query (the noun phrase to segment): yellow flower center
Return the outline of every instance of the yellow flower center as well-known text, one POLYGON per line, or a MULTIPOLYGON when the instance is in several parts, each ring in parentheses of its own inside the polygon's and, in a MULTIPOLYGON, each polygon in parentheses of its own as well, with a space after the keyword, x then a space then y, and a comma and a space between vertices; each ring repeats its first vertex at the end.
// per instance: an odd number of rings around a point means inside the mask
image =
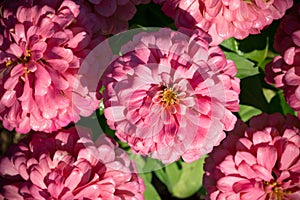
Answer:
POLYGON ((270 182, 264 181, 264 186, 267 187, 272 187, 272 192, 271 192, 267 195, 272 199, 279 200, 283 200, 286 194, 290 194, 292 192, 289 190, 284 189, 276 182, 272 182, 274 181, 270 182))
POLYGON ((31 52, 28 48, 26 51, 26 55, 22 55, 20 58, 19 57, 17 61, 13 61, 10 59, 7 60, 5 64, 7 68, 8 67, 14 66, 18 64, 23 64, 24 66, 24 73, 28 74, 29 72, 30 74, 30 71, 26 65, 30 60, 31 56, 31 52))
POLYGON ((163 90, 161 101, 165 104, 169 106, 169 105, 173 105, 178 102, 177 95, 171 88, 167 88, 163 90))

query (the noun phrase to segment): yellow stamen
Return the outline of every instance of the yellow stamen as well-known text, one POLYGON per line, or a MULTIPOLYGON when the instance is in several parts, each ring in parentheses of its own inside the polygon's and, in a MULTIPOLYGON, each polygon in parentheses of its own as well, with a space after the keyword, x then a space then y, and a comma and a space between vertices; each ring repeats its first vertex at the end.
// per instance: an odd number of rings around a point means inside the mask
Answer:
POLYGON ((161 101, 166 104, 169 105, 173 105, 178 102, 177 95, 171 88, 166 88, 165 90, 164 88, 164 92, 163 90, 161 101))
POLYGON ((278 183, 273 181, 269 182, 267 181, 263 181, 265 187, 272 187, 272 192, 269 193, 269 196, 273 198, 272 199, 278 200, 282 200, 286 197, 284 196, 291 193, 291 191, 289 190, 283 189, 278 183))

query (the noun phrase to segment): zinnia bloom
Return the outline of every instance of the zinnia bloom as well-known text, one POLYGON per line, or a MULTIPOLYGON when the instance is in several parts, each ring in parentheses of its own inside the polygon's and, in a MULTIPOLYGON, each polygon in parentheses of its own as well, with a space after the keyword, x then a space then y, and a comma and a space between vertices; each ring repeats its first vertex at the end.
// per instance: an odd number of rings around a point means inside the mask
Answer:
POLYGON ((61 130, 52 134, 48 134, 40 132, 31 132, 26 139, 23 140, 18 144, 12 147, 0 161, 0 199, 36 199, 40 200, 47 199, 58 199, 62 200, 81 199, 93 200, 98 199, 112 200, 119 199, 143 199, 143 193, 145 189, 142 179, 138 177, 134 163, 130 161, 126 153, 118 148, 112 140, 103 135, 96 146, 93 142, 87 130, 79 129, 81 138, 74 127, 67 130, 61 130))
POLYGON ((174 19, 177 27, 181 27, 181 26, 189 28, 198 27, 209 33, 213 39, 212 45, 217 45, 226 39, 233 37, 240 39, 244 39, 250 34, 258 34, 263 28, 272 23, 273 19, 278 19, 282 17, 287 9, 293 5, 293 0, 268 0, 270 1, 262 0, 194 0, 190 1, 182 0, 153 0, 157 3, 163 4, 162 10, 170 17, 174 19))
POLYGON ((300 68, 300 4, 296 4, 293 8, 290 13, 283 18, 277 31, 275 35, 274 48, 281 54, 275 57, 266 67, 266 81, 271 84, 275 84, 277 88, 283 89, 286 100, 293 109, 298 112, 300 111, 300 76, 299 72, 300 68))
POLYGON ((78 0, 87 4, 88 4, 93 7, 93 13, 97 14, 97 19, 96 24, 100 26, 100 29, 104 35, 115 34, 119 33, 123 31, 128 30, 128 21, 132 19, 134 16, 136 12, 136 5, 142 4, 146 4, 150 2, 150 0, 95 0, 78 0))
POLYGON ((207 153, 225 137, 223 130, 232 130, 237 119, 230 111, 239 111, 239 79, 233 77, 236 73, 236 68, 233 62, 226 59, 220 48, 216 47, 208 48, 208 42, 209 36, 200 30, 190 31, 184 29, 180 30, 188 35, 168 29, 161 29, 155 32, 146 33, 142 32, 134 36, 133 40, 124 45, 121 50, 123 55, 115 60, 104 73, 102 81, 106 89, 104 92, 105 116, 110 127, 116 130, 116 134, 123 142, 128 142, 134 152, 144 155, 150 155, 167 163, 175 161, 182 156, 185 161, 192 162, 207 153))
POLYGON ((285 120, 279 112, 271 115, 263 114, 252 118, 249 123, 249 127, 241 121, 237 123, 235 128, 222 143, 211 152, 205 162, 204 168, 206 172, 203 181, 204 186, 208 194, 207 198, 214 200, 234 199, 251 200, 295 200, 300 199, 300 122, 295 116, 287 115, 285 120))
POLYGON ((88 116, 97 108, 98 102, 95 96, 95 92, 90 91, 81 82, 80 78, 77 74, 82 59, 82 55, 86 55, 86 50, 91 40, 87 31, 82 27, 75 27, 73 22, 79 14, 79 6, 71 1, 63 1, 56 11, 48 6, 32 6, 34 7, 20 6, 15 13, 8 9, 4 9, 1 20, 0 49, 0 70, 1 74, 0 85, 0 118, 3 122, 3 126, 7 129, 11 130, 15 128, 17 132, 26 133, 32 130, 49 132, 54 131, 71 123, 79 120, 80 116, 88 116))

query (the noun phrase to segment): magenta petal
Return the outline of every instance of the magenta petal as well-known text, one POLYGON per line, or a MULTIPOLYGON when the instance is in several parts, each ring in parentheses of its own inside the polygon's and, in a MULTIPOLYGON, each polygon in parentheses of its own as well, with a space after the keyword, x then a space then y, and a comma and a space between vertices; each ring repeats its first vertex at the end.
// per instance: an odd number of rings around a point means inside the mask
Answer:
POLYGON ((261 166, 256 164, 257 165, 253 165, 252 168, 255 171, 259 178, 261 178, 263 180, 267 181, 271 181, 273 179, 272 172, 261 166))
POLYGON ((58 46, 64 44, 67 40, 68 42, 68 37, 66 33, 62 31, 58 31, 60 32, 56 32, 51 38, 49 38, 47 42, 48 46, 58 46))
POLYGON ((254 164, 256 164, 257 160, 256 159, 251 153, 242 151, 238 151, 235 156, 234 159, 235 159, 235 163, 238 165, 243 161, 247 162, 250 166, 254 164))
POLYGON ((68 62, 62 59, 48 59, 46 63, 50 66, 49 67, 53 68, 59 72, 61 73, 65 72, 68 68, 69 66, 68 62))
POLYGON ((247 178, 248 179, 257 178, 258 176, 254 170, 244 161, 242 161, 238 167, 239 174, 247 178))
POLYGON ((227 191, 232 191, 232 187, 234 183, 244 180, 244 178, 232 176, 221 177, 217 182, 217 185, 218 189, 224 192, 227 191))
POLYGON ((18 39, 23 39, 24 38, 25 39, 26 38, 25 33, 25 29, 23 24, 16 24, 15 29, 15 34, 20 38, 18 39))
POLYGON ((245 179, 243 180, 242 180, 233 184, 233 191, 236 193, 243 192, 247 192, 251 190, 253 190, 253 183, 250 182, 252 181, 245 179))
POLYGON ((116 1, 118 0, 102 0, 100 3, 95 6, 96 10, 96 12, 97 12, 101 15, 105 17, 109 17, 113 15, 117 8, 117 3, 116 1))
POLYGON ((90 44, 90 39, 89 35, 85 32, 81 32, 77 34, 71 39, 70 40, 67 44, 69 48, 74 49, 76 51, 82 50, 83 49, 88 46, 89 42, 90 44))
POLYGON ((14 55, 19 58, 23 55, 23 51, 16 43, 12 43, 10 46, 10 47, 7 51, 8 53, 12 53, 14 55))
POLYGON ((241 195, 241 199, 246 200, 255 200, 253 199, 260 200, 264 200, 266 198, 266 194, 265 191, 261 190, 263 189, 257 188, 252 188, 252 190, 241 195))
POLYGON ((3 193, 1 194, 0 195, 0 199, 2 198, 2 194, 5 196, 5 200, 6 199, 23 200, 25 198, 20 194, 18 193, 19 189, 18 185, 5 185, 4 187, 3 185, 2 191, 3 189, 3 193))
POLYGON ((50 37, 54 34, 55 28, 54 30, 54 25, 51 19, 49 18, 43 18, 43 19, 40 23, 39 27, 37 31, 41 36, 46 38, 50 37))
POLYGON ((273 140, 272 139, 271 135, 266 133, 262 131, 258 131, 254 133, 253 136, 253 143, 254 145, 262 143, 268 143, 273 140))
POLYGON ((46 69, 40 66, 38 66, 36 71, 35 74, 36 78, 35 87, 35 95, 42 96, 46 94, 49 86, 50 86, 51 82, 51 78, 49 74, 46 69))
POLYGON ((293 144, 287 144, 281 156, 280 163, 280 170, 284 170, 288 169, 295 160, 297 158, 299 158, 300 152, 299 147, 293 144))
POLYGON ((43 181, 43 177, 42 175, 38 170, 34 169, 30 174, 30 179, 32 182, 34 184, 41 188, 45 189, 46 187, 45 183, 43 181))
POLYGON ((263 147, 259 147, 257 151, 257 162, 268 170, 272 171, 273 167, 274 167, 277 160, 277 149, 274 147, 270 146, 267 146, 263 147))
POLYGON ((100 190, 98 185, 91 185, 89 186, 88 186, 83 189, 77 194, 75 195, 75 199, 82 199, 86 198, 91 199, 95 199, 100 195, 101 191, 102 190, 100 190))
POLYGON ((49 74, 50 74, 53 85, 56 89, 64 91, 65 90, 70 87, 70 84, 65 78, 55 71, 50 71, 49 74))
POLYGON ((47 60, 50 59, 63 59, 69 63, 71 62, 73 58, 73 54, 71 50, 70 49, 66 49, 61 47, 54 47, 49 50, 45 56, 45 57, 47 60))
POLYGON ((47 47, 47 43, 45 42, 40 42, 36 43, 32 46, 31 51, 32 55, 32 59, 37 60, 41 59, 42 57, 43 59, 43 55, 47 47))
POLYGON ((74 190, 80 182, 83 175, 81 170, 76 168, 74 169, 73 170, 69 176, 65 181, 65 186, 69 188, 70 190, 74 190))
POLYGON ((16 99, 16 91, 12 90, 7 90, 4 94, 1 99, 1 103, 5 106, 8 107, 10 107, 15 103, 16 99))
POLYGON ((125 117, 124 113, 125 107, 121 106, 117 107, 110 107, 105 109, 104 112, 105 116, 109 119, 113 119, 117 121, 120 121, 125 119, 125 117))
POLYGON ((5 157, 1 159, 0 162, 1 175, 5 176, 6 175, 15 176, 13 175, 18 175, 18 169, 17 171, 14 167, 14 165, 9 158, 5 157))
MULTIPOLYGON (((23 64, 19 64, 15 66, 14 65, 13 70, 12 68, 10 75, 12 76, 9 78, 18 77, 19 77, 23 75, 24 73, 24 66, 23 64)), ((12 89, 15 87, 11 86, 8 88, 12 89)))
POLYGON ((127 4, 123 5, 118 5, 116 12, 115 10, 114 18, 116 18, 123 21, 128 21, 132 19, 136 12, 136 8, 134 4, 129 1, 127 4))

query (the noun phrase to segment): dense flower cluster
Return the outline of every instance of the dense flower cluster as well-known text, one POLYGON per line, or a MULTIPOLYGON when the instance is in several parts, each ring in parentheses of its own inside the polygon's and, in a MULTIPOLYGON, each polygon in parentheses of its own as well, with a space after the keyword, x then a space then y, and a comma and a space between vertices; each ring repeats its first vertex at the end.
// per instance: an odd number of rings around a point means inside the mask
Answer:
POLYGON ((206 160, 204 168, 206 172, 204 179, 204 186, 207 190, 208 198, 213 200, 217 199, 221 200, 226 199, 275 199, 279 200, 288 199, 295 200, 300 198, 300 122, 295 116, 287 115, 285 120, 279 113, 270 115, 262 114, 251 119, 248 126, 242 122, 237 123, 235 128, 228 136, 221 145, 215 148, 206 160))
POLYGON ((123 55, 119 57, 110 65, 102 78, 106 89, 104 92, 105 116, 110 127, 116 130, 116 134, 121 140, 129 143, 133 151, 145 155, 150 155, 167 163, 178 160, 181 156, 186 162, 191 162, 211 151, 214 145, 218 145, 225 136, 224 130, 232 130, 237 119, 230 111, 239 111, 239 79, 233 77, 236 73, 236 68, 233 62, 226 59, 220 48, 216 47, 208 48, 209 35, 199 30, 191 31, 182 28, 180 33, 168 29, 161 29, 150 33, 142 32, 134 36, 133 40, 122 46, 121 51, 123 55))
POLYGON ((19 6, 14 12, 7 8, 2 12, 0 42, 0 70, 1 74, 0 85, 0 117, 4 127, 10 130, 16 128, 16 132, 26 133, 32 130, 49 132, 54 131, 69 124, 71 122, 79 120, 79 115, 88 116, 97 108, 98 102, 95 97, 95 93, 89 90, 81 83, 80 78, 77 74, 83 56, 87 54, 87 48, 90 44, 91 40, 88 30, 83 27, 73 23, 80 11, 79 6, 72 1, 65 0, 55 9, 46 5, 42 6, 36 5, 32 7, 26 6, 19 6))
POLYGON ((152 0, 111 0, 3 0, 0 4, 0 125, 10 137, 4 137, 0 130, 0 199, 27 200, 47 200, 51 199, 70 200, 141 200, 145 198, 160 199, 153 186, 151 170, 157 169, 163 165, 182 160, 159 171, 156 175, 174 197, 184 198, 204 187, 207 199, 216 200, 232 199, 237 200, 300 200, 300 3, 294 5, 295 0, 152 0), (274 49, 280 54, 276 57, 268 47, 273 41, 262 35, 268 41, 263 55, 254 40, 253 44, 241 40, 252 34, 258 34, 275 20, 284 16, 275 35, 274 49), (248 119, 258 109, 284 113, 286 104, 277 88, 282 89, 287 102, 298 114, 298 118, 290 114, 261 114, 250 119, 248 125, 237 118, 248 119), (270 55, 274 60, 265 66, 266 81, 278 87, 259 88, 257 93, 253 93, 257 85, 252 87, 250 80, 259 80, 263 72, 257 68, 263 68, 270 55), (90 134, 89 130, 74 124, 79 122, 94 130, 101 127, 119 140, 115 141, 104 134, 90 134), (264 96, 271 103, 259 102, 263 97, 256 98, 258 93, 264 96), (150 172, 142 178, 138 177, 137 166, 140 172, 150 172), (149 28, 156 24, 163 24, 163 28, 149 28), (143 28, 128 31, 130 25, 143 28), (242 107, 239 112, 239 101, 240 87, 242 107), (236 38, 224 42, 221 48, 217 45, 232 37, 236 38), (129 159, 137 159, 138 166, 129 159), (190 177, 199 172, 198 178, 190 177), (239 78, 243 78, 241 88, 239 78), (16 143, 6 150, 11 143, 16 143), (140 154, 127 156, 130 153, 140 154))
POLYGON ((63 130, 50 134, 34 132, 29 134, 28 138, 23 140, 17 145, 12 147, 8 153, 0 159, 0 199, 12 199, 16 200, 21 199, 59 199, 63 200, 78 199, 85 199, 89 200, 102 199, 110 200, 121 199, 143 199, 142 193, 145 189, 142 179, 137 176, 135 166, 128 158, 127 154, 119 149, 116 149, 115 143, 103 135, 96 146, 85 129, 80 130, 80 137, 74 127, 67 130, 63 130))
POLYGON ((190 28, 199 27, 210 34, 213 39, 212 45, 216 45, 229 38, 234 37, 238 39, 244 39, 250 34, 258 34, 265 27, 270 24, 274 19, 278 19, 282 17, 287 9, 293 5, 293 0, 272 0, 268 1, 262 0, 196 0, 189 1, 183 0, 153 0, 157 3, 163 4, 162 10, 170 17, 174 19, 177 27, 185 27, 190 28))
POLYGON ((266 81, 273 84, 277 87, 283 89, 285 97, 289 105, 295 110, 299 112, 300 110, 300 76, 299 72, 300 60, 300 4, 296 4, 290 13, 283 18, 277 31, 275 36, 274 47, 281 55, 275 57, 266 67, 266 81))

